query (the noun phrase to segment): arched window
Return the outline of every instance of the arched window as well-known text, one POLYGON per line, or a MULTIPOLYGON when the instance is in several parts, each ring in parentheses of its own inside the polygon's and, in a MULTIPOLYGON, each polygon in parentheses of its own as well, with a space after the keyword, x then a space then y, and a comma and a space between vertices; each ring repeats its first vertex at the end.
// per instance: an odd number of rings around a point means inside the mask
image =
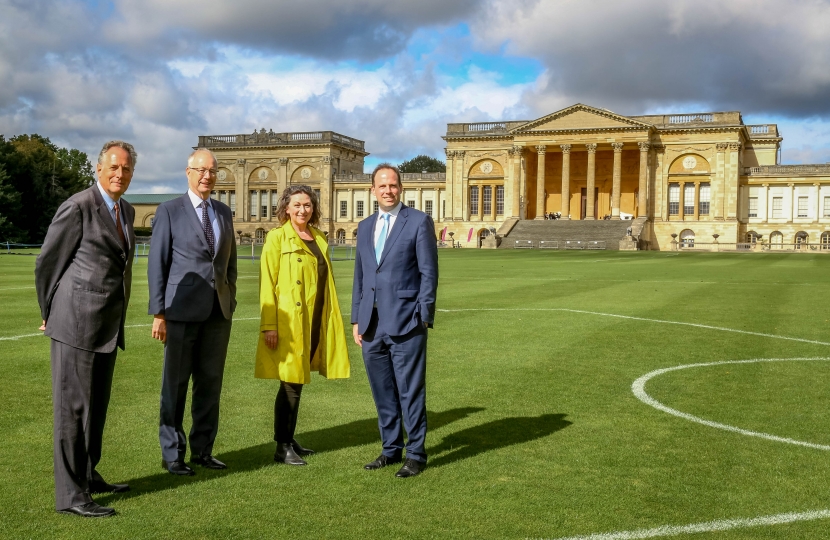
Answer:
POLYGON ((753 231, 748 231, 746 237, 746 242, 753 245, 757 243, 759 236, 757 232, 753 231))
POLYGON ((694 231, 688 229, 684 229, 680 234, 680 248, 687 247, 694 247, 695 235, 694 231))
POLYGON ((807 232, 801 231, 795 234, 795 249, 802 249, 803 245, 806 249, 806 245, 809 239, 807 232))
POLYGON ((265 230, 261 228, 260 228, 255 231, 255 240, 256 244, 260 245, 264 243, 266 234, 265 230))
POLYGON ((486 228, 482 228, 478 233, 478 247, 482 246, 485 239, 491 235, 490 231, 486 228))
POLYGON ((345 243, 346 233, 344 229, 338 229, 336 232, 336 243, 339 244, 343 244, 345 243))
POLYGON ((774 250, 779 250, 783 249, 783 234, 779 231, 775 231, 770 234, 770 248, 774 250))
POLYGON ((820 238, 821 250, 830 250, 830 232, 826 232, 822 233, 820 238))

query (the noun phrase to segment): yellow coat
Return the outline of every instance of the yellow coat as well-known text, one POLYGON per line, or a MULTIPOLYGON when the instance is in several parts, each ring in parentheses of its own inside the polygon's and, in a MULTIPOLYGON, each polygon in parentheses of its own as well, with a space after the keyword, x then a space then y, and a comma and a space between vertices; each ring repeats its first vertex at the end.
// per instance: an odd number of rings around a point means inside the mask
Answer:
POLYGON ((336 292, 326 237, 313 227, 309 228, 328 265, 327 295, 321 319, 320 340, 314 359, 309 359, 311 342, 310 335, 318 279, 317 260, 296 232, 288 220, 286 223, 268 233, 261 257, 260 284, 260 310, 261 322, 256 357, 255 377, 277 379, 285 382, 306 384, 310 382, 310 371, 317 371, 328 379, 349 378, 350 366, 343 323, 336 292), (265 343, 263 333, 267 330, 276 330, 278 334, 277 348, 272 350, 265 343))

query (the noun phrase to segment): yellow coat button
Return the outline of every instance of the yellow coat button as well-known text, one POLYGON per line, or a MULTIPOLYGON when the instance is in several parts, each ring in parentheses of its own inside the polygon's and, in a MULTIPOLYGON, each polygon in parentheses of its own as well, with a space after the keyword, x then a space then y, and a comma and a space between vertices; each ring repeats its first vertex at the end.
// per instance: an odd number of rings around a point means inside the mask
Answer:
POLYGON ((302 259, 300 258, 297 259, 298 262, 302 262, 302 259))
POLYGON ((302 304, 299 302, 298 301, 296 305, 299 306, 302 304))
POLYGON ((301 281, 297 280, 299 281, 295 282, 299 285, 301 284, 301 281))

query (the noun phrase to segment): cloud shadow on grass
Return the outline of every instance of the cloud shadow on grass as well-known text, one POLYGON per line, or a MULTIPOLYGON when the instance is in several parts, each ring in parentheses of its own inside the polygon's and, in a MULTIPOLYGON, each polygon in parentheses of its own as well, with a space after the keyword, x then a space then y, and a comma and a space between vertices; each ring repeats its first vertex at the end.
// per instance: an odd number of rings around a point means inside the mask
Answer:
POLYGON ((544 414, 538 417, 515 417, 499 419, 452 433, 444 437, 440 444, 428 450, 428 454, 439 456, 429 460, 429 468, 435 468, 450 464, 465 459, 472 458, 483 453, 513 445, 520 444, 545 437, 570 426, 572 422, 565 420, 566 414, 544 414))
MULTIPOLYGON (((127 480, 131 490, 122 494, 100 495, 95 497, 96 502, 103 505, 151 493, 178 488, 223 477, 232 474, 252 471, 274 465, 273 457, 275 443, 271 441, 266 443, 217 455, 219 459, 228 464, 228 469, 220 470, 212 470, 193 465, 196 475, 180 477, 169 474, 161 469, 161 458, 158 459, 159 473, 127 480)), ((323 429, 296 434, 303 445, 313 449, 319 453, 335 451, 357 446, 377 443, 380 451, 380 443, 377 419, 373 417, 323 429)), ((451 423, 483 410, 481 407, 462 407, 439 412, 427 412, 430 429, 437 429, 451 423)), ((362 463, 355 463, 355 467, 362 467, 362 463)))

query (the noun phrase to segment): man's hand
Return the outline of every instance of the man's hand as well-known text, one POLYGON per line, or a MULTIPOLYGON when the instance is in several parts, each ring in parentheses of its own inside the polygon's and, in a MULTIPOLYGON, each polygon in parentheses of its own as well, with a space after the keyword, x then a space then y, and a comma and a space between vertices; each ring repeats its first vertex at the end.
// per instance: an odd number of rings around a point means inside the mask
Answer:
POLYGON ((40 331, 45 331, 46 327, 46 321, 44 320, 42 320, 42 324, 39 328, 40 331))
POLYGON ((153 338, 165 343, 167 335, 166 332, 166 320, 164 314, 157 314, 159 315, 154 315, 154 319, 151 334, 153 338))
POLYGON ((353 327, 353 337, 356 344, 362 348, 362 335, 358 333, 358 324, 354 322, 353 327))
POLYGON ((273 350, 276 349, 278 341, 278 335, 277 331, 273 330, 268 330, 263 332, 264 336, 265 343, 267 347, 273 350))

